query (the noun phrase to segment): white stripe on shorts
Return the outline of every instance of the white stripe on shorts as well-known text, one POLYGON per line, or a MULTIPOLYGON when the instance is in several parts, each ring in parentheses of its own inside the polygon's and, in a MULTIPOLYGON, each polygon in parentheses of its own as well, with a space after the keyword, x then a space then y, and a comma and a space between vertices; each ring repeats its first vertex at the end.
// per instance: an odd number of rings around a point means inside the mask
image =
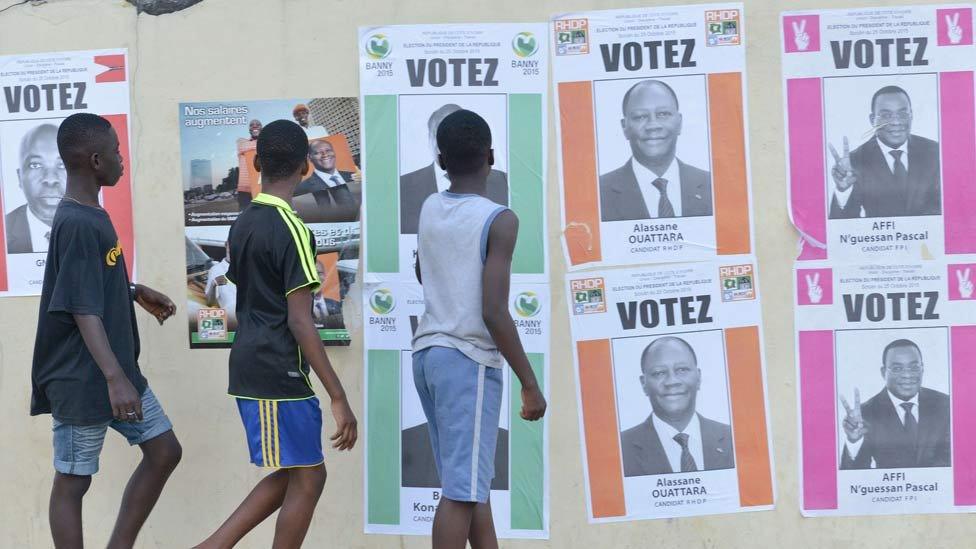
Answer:
POLYGON ((472 453, 472 464, 470 492, 470 496, 473 501, 477 501, 478 476, 479 468, 480 435, 482 414, 485 373, 485 365, 479 363, 477 387, 476 406, 474 421, 474 433, 472 453))

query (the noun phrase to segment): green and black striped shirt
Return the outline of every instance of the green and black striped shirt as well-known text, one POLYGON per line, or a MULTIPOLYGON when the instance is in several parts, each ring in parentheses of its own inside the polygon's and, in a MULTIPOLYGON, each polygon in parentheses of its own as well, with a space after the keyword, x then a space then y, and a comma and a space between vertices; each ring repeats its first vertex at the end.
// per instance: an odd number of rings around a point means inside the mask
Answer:
POLYGON ((237 311, 238 327, 230 355, 229 372, 229 393, 236 397, 271 400, 305 399, 314 396, 308 364, 303 358, 298 344, 288 326, 287 296, 296 291, 314 291, 321 285, 316 268, 316 248, 314 236, 284 200, 264 193, 258 195, 232 225, 229 232, 230 254, 227 276, 237 287, 237 311))

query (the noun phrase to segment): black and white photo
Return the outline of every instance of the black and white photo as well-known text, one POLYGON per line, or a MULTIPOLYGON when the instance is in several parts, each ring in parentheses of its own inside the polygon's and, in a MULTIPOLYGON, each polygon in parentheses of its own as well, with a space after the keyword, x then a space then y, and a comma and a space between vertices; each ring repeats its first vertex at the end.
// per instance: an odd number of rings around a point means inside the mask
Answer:
POLYGON ((704 78, 699 76, 596 82, 601 221, 614 221, 713 216, 712 185, 709 157, 708 118, 704 78))
POLYGON ((629 477, 727 469, 734 468, 733 436, 730 424, 724 353, 721 332, 713 331, 618 341, 614 352, 615 372, 622 429, 620 436, 624 476, 629 477))

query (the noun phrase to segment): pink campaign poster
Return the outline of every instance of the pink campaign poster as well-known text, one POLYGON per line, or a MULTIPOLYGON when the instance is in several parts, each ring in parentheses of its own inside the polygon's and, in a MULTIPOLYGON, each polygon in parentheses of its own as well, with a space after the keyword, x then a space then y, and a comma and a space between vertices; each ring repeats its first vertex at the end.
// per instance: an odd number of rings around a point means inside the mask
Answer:
POLYGON ((799 263, 795 270, 795 318, 800 411, 801 509, 805 516, 971 512, 976 510, 976 442, 972 437, 976 423, 976 403, 969 397, 976 383, 971 357, 976 353, 976 266, 973 262, 929 261, 862 265, 819 262, 799 263))
POLYGON ((914 261, 976 252, 976 193, 970 191, 976 166, 976 109, 973 71, 976 66, 972 5, 932 5, 783 13, 781 23, 790 218, 801 236, 802 248, 798 259, 855 261, 900 259, 914 261))

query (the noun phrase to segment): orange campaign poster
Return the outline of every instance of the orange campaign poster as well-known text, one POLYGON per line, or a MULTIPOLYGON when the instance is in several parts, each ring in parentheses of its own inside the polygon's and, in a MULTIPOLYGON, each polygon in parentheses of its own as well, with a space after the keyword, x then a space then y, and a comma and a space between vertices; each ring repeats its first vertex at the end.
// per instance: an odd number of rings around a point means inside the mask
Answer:
POLYGON ((342 310, 345 297, 356 276, 359 254, 360 229, 359 214, 363 187, 359 143, 359 105, 356 98, 303 98, 298 99, 181 103, 180 111, 185 238, 187 265, 187 295, 188 327, 191 348, 229 347, 236 331, 236 287, 225 275, 229 266, 226 245, 230 225, 261 191, 260 175, 254 167, 257 139, 264 125, 279 119, 293 120, 304 128, 309 140, 307 177, 297 186, 292 202, 296 212, 316 238, 316 266, 322 286, 313 299, 313 317, 325 345, 348 345, 350 341, 342 310))
POLYGON ((726 262, 704 262, 567 274, 566 282, 577 384, 587 503, 591 523, 681 517, 771 509, 775 501, 762 340, 762 325, 757 275, 753 258, 739 255, 726 262))
POLYGON ((550 33, 557 125, 564 246, 570 271, 587 267, 704 260, 753 253, 746 95, 744 5, 725 3, 682 7, 661 7, 582 12, 553 16, 550 33))

